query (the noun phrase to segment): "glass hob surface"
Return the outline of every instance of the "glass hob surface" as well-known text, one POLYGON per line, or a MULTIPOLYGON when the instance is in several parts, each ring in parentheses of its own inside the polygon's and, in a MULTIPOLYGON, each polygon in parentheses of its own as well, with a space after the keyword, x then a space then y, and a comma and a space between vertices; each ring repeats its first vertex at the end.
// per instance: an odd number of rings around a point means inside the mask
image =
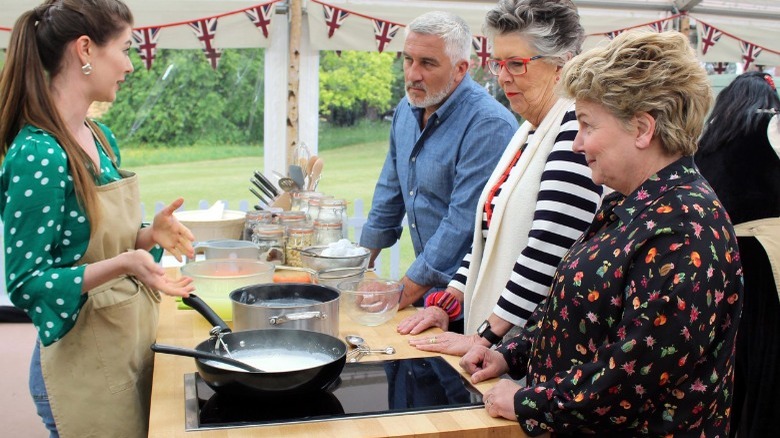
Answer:
POLYGON ((195 373, 185 375, 185 416, 186 430, 200 430, 286 424, 357 418, 398 415, 410 413, 431 412, 483 407, 482 395, 448 363, 442 357, 432 357, 370 362, 347 363, 338 380, 331 386, 330 390, 285 397, 275 396, 271 398, 237 398, 216 393, 195 373))

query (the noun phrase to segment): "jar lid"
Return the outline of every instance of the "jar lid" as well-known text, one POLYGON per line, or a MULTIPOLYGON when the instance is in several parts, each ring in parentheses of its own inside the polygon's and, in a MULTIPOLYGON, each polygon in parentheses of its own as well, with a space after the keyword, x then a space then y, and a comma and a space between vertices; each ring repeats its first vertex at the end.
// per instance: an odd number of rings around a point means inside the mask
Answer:
POLYGON ((313 234, 314 230, 313 227, 309 226, 301 226, 295 225, 297 226, 291 226, 287 228, 288 235, 289 234, 313 234))
POLYGON ((255 235, 266 236, 280 236, 284 234, 284 227, 277 225, 261 225, 255 227, 253 231, 255 235))
POLYGON ((340 221, 323 221, 317 220, 315 221, 314 222, 314 228, 325 229, 341 229, 342 227, 342 222, 340 221))
POLYGON ((332 199, 322 199, 320 200, 320 204, 322 207, 327 206, 346 206, 346 200, 342 199, 334 199, 330 198, 332 199))
POLYGON ((248 210, 245 215, 246 220, 256 220, 266 218, 271 218, 273 214, 274 213, 268 212, 270 211, 256 210, 248 210))

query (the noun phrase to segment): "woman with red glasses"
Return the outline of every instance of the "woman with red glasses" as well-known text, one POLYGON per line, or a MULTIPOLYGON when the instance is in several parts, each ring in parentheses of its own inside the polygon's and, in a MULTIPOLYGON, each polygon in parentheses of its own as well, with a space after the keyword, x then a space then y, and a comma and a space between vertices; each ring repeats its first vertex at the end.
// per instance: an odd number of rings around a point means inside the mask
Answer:
POLYGON ((582 156, 572 152, 572 142, 578 131, 573 100, 559 98, 554 91, 564 63, 580 52, 584 34, 575 5, 570 1, 530 0, 501 0, 486 16, 485 30, 494 45, 488 68, 495 75, 513 110, 525 120, 510 142, 480 197, 471 250, 464 258, 461 266, 445 291, 435 293, 426 298, 426 308, 401 322, 397 330, 403 334, 417 334, 433 326, 447 330, 451 323, 464 319, 464 335, 451 332, 410 340, 411 344, 422 350, 462 355, 474 344, 490 346, 498 343, 514 326, 521 327, 549 290, 555 268, 563 255, 589 224, 600 203, 602 188, 591 181, 591 173, 582 156))

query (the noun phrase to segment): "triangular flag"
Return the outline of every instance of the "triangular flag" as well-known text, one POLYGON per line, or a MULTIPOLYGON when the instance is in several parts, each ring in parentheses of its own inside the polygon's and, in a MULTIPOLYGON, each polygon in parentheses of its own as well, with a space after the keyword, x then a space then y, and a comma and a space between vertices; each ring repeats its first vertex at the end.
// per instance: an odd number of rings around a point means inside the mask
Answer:
POLYGON ((472 44, 476 52, 476 54, 479 59, 480 65, 483 69, 487 67, 487 64, 491 54, 491 51, 488 45, 488 39, 483 36, 474 36, 472 40, 472 44))
POLYGON ((218 66, 221 55, 221 51, 213 46, 213 39, 214 39, 217 27, 217 17, 212 18, 208 18, 191 22, 189 24, 196 36, 201 42, 203 46, 203 50, 206 57, 209 61, 213 69, 216 70, 218 66))
POLYGON ((269 26, 271 22, 271 16, 272 18, 274 3, 262 5, 251 8, 244 11, 245 13, 256 27, 261 30, 265 38, 268 38, 269 32, 269 26))
POLYGON ((755 62, 757 57, 761 54, 762 48, 758 46, 748 42, 744 41, 740 41, 740 43, 742 54, 742 58, 744 62, 744 70, 747 72, 751 64, 755 62))
POLYGON ((328 38, 331 38, 336 30, 340 28, 340 27, 344 21, 350 14, 348 11, 342 10, 335 7, 323 4, 323 8, 325 19, 326 24, 328 27, 328 38))
POLYGON ((160 28, 158 27, 149 27, 151 28, 133 29, 132 34, 132 38, 136 44, 136 48, 147 69, 150 70, 156 54, 156 48, 158 36, 160 28))
POLYGON ((706 55, 710 47, 714 46, 716 42, 718 42, 722 35, 723 35, 721 31, 702 22, 698 22, 701 26, 701 32, 702 54, 706 55))
POLYGON ((668 20, 664 19, 666 20, 661 20, 648 24, 648 25, 654 32, 659 33, 663 32, 665 31, 667 26, 668 20))
POLYGON ((719 75, 723 74, 727 71, 728 63, 726 62, 714 62, 716 63, 712 63, 713 72, 719 75))
POLYGON ((380 53, 384 51, 386 45, 390 43, 401 26, 397 24, 376 19, 372 19, 378 50, 380 53))
POLYGON ((605 35, 611 40, 613 39, 625 31, 624 29, 619 29, 621 30, 610 31, 612 32, 606 32, 605 35))

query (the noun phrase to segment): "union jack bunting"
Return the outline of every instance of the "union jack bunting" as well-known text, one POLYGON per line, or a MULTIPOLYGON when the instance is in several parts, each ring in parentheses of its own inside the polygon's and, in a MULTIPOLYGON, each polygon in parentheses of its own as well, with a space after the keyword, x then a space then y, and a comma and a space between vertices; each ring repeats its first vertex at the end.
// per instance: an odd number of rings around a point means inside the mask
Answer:
POLYGON ((378 50, 381 53, 384 49, 386 45, 390 43, 401 26, 397 24, 376 19, 372 19, 378 50))
POLYGON ((342 10, 335 7, 323 4, 323 8, 325 19, 326 24, 328 27, 328 38, 331 38, 336 30, 340 28, 344 21, 350 14, 348 11, 342 10))
POLYGON ((625 31, 625 29, 621 29, 619 30, 611 31, 604 34, 611 40, 613 39, 625 31))
POLYGON ((705 56, 710 47, 712 47, 722 37, 723 33, 719 30, 702 22, 698 22, 701 26, 701 32, 702 54, 705 56))
POLYGON ((268 28, 270 24, 273 11, 273 4, 265 4, 267 5, 262 5, 251 8, 244 11, 250 20, 257 28, 261 30, 265 38, 268 38, 269 32, 268 28))
POLYGON ((668 20, 661 20, 654 22, 647 25, 655 32, 660 33, 665 31, 667 26, 668 20))
POLYGON ((156 55, 156 48, 160 27, 150 27, 152 28, 133 29, 132 34, 132 38, 136 44, 136 48, 147 69, 150 70, 154 59, 156 55))
POLYGON ((719 75, 723 74, 727 71, 728 63, 726 62, 716 62, 712 64, 713 71, 714 73, 719 75))
POLYGON ((760 47, 745 41, 740 41, 740 43, 742 54, 742 58, 744 62, 744 70, 747 71, 752 63, 756 61, 756 58, 762 53, 762 48, 760 47))
POLYGON ((188 23, 197 37, 201 42, 203 46, 203 50, 206 57, 215 71, 217 69, 221 55, 221 51, 213 46, 213 40, 216 34, 217 22, 217 17, 212 18, 208 18, 188 23))
POLYGON ((474 36, 472 39, 472 44, 475 50, 480 63, 480 67, 484 69, 486 67, 491 54, 491 51, 488 45, 488 39, 483 36, 474 36))

